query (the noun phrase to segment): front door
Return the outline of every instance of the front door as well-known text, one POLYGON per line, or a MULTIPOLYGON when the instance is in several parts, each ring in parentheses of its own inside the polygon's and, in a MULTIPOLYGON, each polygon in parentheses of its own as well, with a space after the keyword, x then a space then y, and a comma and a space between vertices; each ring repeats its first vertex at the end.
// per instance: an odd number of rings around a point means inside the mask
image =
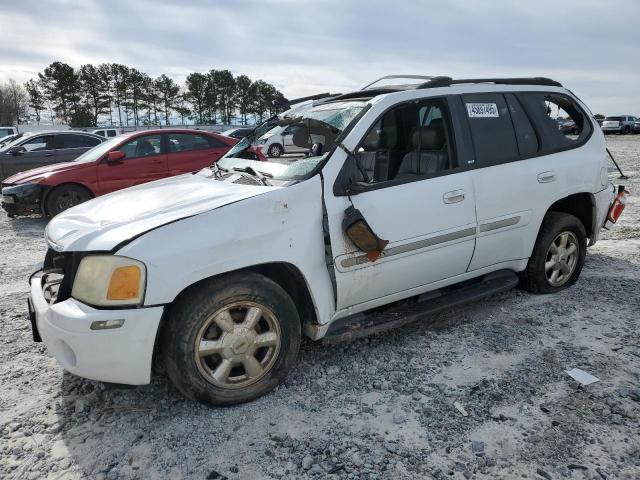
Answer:
POLYGON ((104 159, 98 164, 97 175, 100 195, 132 186, 166 177, 168 173, 167 164, 167 157, 162 148, 162 134, 150 134, 135 137, 116 149, 124 152, 126 156, 122 161, 111 163, 104 159))
POLYGON ((31 169, 56 163, 56 153, 53 135, 37 135, 24 142, 20 145, 21 149, 13 153, 6 152, 2 153, 3 170, 3 174, 5 178, 19 172, 23 172, 31 169))
POLYGON ((362 178, 359 184, 362 191, 350 198, 334 192, 331 186, 325 186, 325 197, 331 241, 332 256, 336 275, 338 310, 353 307, 357 311, 411 296, 428 290, 428 284, 465 273, 473 253, 476 231, 475 202, 471 174, 458 158, 447 101, 443 98, 405 103, 385 113, 364 138, 356 152, 362 178), (344 212, 351 204, 362 213, 368 224, 379 237, 389 242, 379 259, 371 261, 352 243, 343 231, 344 212))

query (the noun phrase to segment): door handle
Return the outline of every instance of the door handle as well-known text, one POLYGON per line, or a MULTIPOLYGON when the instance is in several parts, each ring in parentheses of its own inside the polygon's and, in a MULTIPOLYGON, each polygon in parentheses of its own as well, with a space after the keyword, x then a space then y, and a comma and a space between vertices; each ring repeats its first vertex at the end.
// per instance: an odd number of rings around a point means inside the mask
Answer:
POLYGON ((51 157, 55 154, 49 153, 44 155, 46 157, 51 157))
POLYGON ((446 192, 443 196, 443 202, 446 204, 450 204, 462 202, 465 198, 465 194, 464 190, 453 190, 455 191, 446 192))
POLYGON ((542 172, 537 175, 537 181, 540 183, 547 183, 554 182, 556 179, 556 175, 555 171, 549 171, 545 172, 542 172))

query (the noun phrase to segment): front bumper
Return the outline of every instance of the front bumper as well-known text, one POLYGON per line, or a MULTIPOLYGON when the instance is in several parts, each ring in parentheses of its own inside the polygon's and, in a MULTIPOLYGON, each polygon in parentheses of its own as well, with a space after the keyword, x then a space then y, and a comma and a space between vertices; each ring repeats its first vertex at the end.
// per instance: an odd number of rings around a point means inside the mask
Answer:
POLYGON ((157 330, 164 310, 163 306, 132 309, 94 309, 72 298, 51 305, 45 297, 42 286, 42 274, 35 274, 30 281, 31 290, 30 299, 34 329, 34 340, 39 335, 50 353, 66 370, 78 376, 98 381, 134 385, 149 384, 151 377, 152 360, 157 330), (97 321, 119 320, 124 319, 124 323, 120 328, 105 330, 91 330, 91 324, 97 321))
POLYGON ((7 185, 2 187, 2 200, 1 207, 10 215, 27 215, 35 213, 42 213, 43 209, 41 203, 44 196, 49 187, 44 186, 34 183, 29 184, 7 185))

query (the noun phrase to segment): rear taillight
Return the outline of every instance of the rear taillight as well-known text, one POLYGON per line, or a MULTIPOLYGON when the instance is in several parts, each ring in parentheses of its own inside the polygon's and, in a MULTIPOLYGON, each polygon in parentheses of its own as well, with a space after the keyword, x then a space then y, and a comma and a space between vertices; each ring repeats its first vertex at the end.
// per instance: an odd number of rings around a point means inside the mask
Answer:
POLYGON ((611 228, 617 221, 621 215, 626 205, 627 196, 630 192, 623 185, 619 185, 617 194, 614 199, 610 207, 607 215, 607 219, 605 223, 605 228, 611 228))

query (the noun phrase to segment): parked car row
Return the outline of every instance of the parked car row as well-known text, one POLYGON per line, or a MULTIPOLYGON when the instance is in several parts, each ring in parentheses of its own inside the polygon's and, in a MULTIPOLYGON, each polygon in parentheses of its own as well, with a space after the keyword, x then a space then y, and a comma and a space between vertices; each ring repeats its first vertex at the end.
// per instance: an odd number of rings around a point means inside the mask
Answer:
POLYGON ((602 226, 612 227, 624 207, 625 189, 609 183, 604 138, 589 109, 569 90, 549 78, 459 79, 411 76, 412 84, 383 85, 315 100, 301 110, 268 120, 236 144, 217 162, 219 141, 229 149, 231 138, 190 131, 158 130, 109 139, 72 162, 11 178, 3 193, 12 205, 23 203, 53 213, 80 191, 68 188, 83 182, 84 194, 97 195, 136 183, 199 168, 192 153, 203 153, 202 163, 212 165, 196 173, 162 179, 97 198, 55 216, 44 232, 49 247, 42 268, 30 277, 29 317, 35 342, 39 340, 68 372, 99 381, 135 385, 150 383, 154 367, 161 361, 169 378, 187 397, 212 405, 228 405, 252 400, 276 388, 294 365, 303 334, 312 339, 347 339, 404 325, 428 315, 519 285, 532 293, 557 293, 578 281, 588 245, 596 243, 602 226), (290 163, 262 157, 262 150, 276 134, 282 140, 292 124, 297 126, 291 137, 292 149, 310 149, 308 157, 290 163), (570 116, 579 133, 564 134, 550 114, 549 104, 570 116), (180 168, 180 155, 192 162, 180 168))
POLYGON ((2 206, 10 216, 38 213, 53 216, 71 207, 97 196, 142 183, 188 172, 197 171, 215 162, 237 143, 236 139, 209 132, 163 129, 134 132, 107 139, 101 136, 73 131, 27 134, 0 152, 0 168, 3 176, 10 175, 2 181, 2 206))

